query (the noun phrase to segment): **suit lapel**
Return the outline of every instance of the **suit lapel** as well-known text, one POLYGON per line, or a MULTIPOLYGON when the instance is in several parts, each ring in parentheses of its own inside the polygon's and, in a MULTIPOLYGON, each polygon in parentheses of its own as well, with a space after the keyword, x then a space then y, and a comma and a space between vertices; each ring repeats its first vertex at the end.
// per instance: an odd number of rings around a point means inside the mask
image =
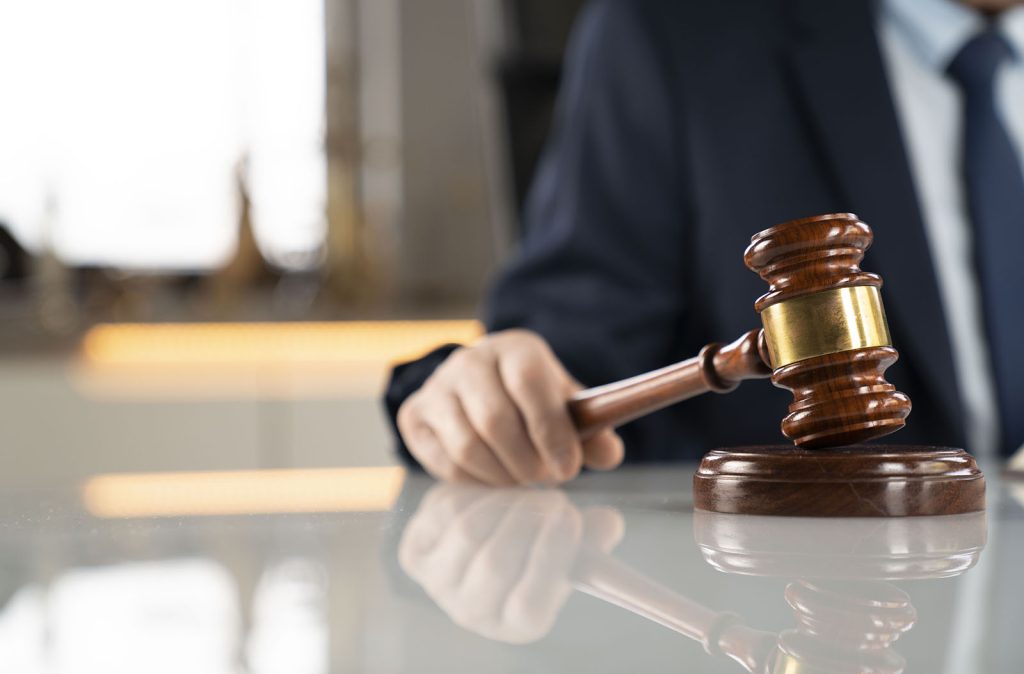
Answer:
POLYGON ((888 319, 900 341, 896 346, 932 392, 949 418, 956 420, 959 434, 964 435, 949 339, 924 226, 875 35, 872 9, 866 0, 793 0, 794 39, 789 48, 796 81, 813 131, 843 199, 843 209, 853 211, 875 230, 877 245, 869 252, 865 269, 879 273, 884 278, 883 295, 890 310, 888 319))

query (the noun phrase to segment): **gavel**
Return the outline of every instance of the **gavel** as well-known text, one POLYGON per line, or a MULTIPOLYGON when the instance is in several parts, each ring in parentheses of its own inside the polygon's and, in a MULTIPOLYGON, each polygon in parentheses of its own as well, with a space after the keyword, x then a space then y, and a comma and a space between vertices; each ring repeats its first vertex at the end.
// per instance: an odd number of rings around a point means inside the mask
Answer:
POLYGON ((772 227, 754 235, 744 255, 745 265, 769 283, 769 291, 754 302, 763 327, 748 332, 730 344, 709 343, 694 358, 618 382, 581 391, 568 402, 569 410, 583 438, 604 427, 620 425, 672 404, 707 392, 728 393, 746 379, 770 378, 776 386, 790 390, 795 396, 781 425, 783 434, 800 447, 813 448, 849 445, 883 436, 902 428, 911 409, 911 400, 885 380, 884 372, 899 358, 893 347, 880 297, 881 278, 858 267, 873 238, 872 230, 853 214, 841 213, 804 218, 772 227))

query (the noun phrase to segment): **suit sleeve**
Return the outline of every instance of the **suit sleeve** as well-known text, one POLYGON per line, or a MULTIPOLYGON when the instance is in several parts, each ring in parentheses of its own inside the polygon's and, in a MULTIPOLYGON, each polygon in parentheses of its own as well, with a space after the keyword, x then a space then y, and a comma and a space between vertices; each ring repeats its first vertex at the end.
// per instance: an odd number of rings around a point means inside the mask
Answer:
MULTIPOLYGON (((589 4, 578 22, 569 47, 553 133, 538 170, 527 205, 523 240, 513 259, 495 283, 485 303, 484 318, 489 331, 526 327, 544 337, 570 372, 585 385, 605 383, 666 364, 674 354, 672 348, 683 304, 680 291, 683 201, 679 187, 677 117, 668 81, 669 60, 655 21, 643 2, 603 0, 589 4)), ((412 393, 441 361, 436 354, 396 370, 389 392, 389 407, 396 411, 402 397, 391 392, 412 393)))
POLYGON ((677 115, 667 72, 671 61, 645 2, 607 2, 592 4, 579 23, 570 47, 554 134, 541 165, 528 202, 525 235, 516 257, 495 284, 485 311, 489 331, 524 326, 545 337, 571 372, 586 385, 600 384, 666 364, 673 354, 672 344, 683 305, 680 288, 684 200, 679 185, 677 115))

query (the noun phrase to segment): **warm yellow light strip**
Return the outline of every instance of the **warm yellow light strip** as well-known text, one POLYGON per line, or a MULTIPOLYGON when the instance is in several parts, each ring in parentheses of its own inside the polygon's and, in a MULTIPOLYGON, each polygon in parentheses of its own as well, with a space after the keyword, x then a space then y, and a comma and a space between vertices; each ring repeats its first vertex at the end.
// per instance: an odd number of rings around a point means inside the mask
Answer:
POLYGON ((81 358, 91 365, 149 365, 207 364, 228 366, 249 365, 264 367, 328 363, 388 363, 418 355, 446 342, 464 343, 472 341, 482 334, 482 326, 475 320, 446 320, 442 321, 362 321, 306 323, 204 323, 182 324, 106 324, 95 326, 86 333, 81 344, 81 358))
POLYGON ((376 467, 129 474, 112 474, 93 476, 82 485, 82 498, 86 510, 96 518, 136 518, 290 513, 387 511, 392 508, 401 490, 405 475, 403 467, 376 467))

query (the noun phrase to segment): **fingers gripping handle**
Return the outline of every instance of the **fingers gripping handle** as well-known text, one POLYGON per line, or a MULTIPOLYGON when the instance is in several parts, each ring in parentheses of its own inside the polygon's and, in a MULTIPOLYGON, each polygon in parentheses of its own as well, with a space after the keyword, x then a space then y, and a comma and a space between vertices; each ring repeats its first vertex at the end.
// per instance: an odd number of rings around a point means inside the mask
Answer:
POLYGON ((769 377, 772 371, 768 364, 762 331, 758 329, 749 332, 728 345, 713 343, 704 347, 696 357, 647 373, 621 381, 581 391, 571 398, 568 404, 570 413, 582 437, 588 437, 604 427, 618 426, 672 404, 710 391, 726 393, 736 388, 742 380, 769 377))

